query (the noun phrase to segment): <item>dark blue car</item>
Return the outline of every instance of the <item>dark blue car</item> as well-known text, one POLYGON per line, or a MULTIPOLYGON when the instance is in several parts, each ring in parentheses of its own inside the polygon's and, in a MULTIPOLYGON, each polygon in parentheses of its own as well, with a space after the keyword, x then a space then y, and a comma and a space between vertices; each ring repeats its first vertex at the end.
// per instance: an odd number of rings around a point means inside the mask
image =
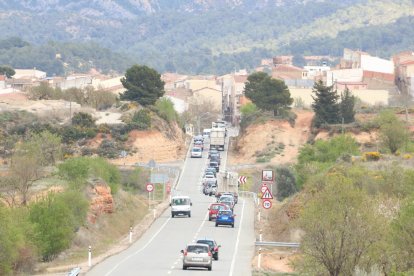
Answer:
POLYGON ((234 218, 235 216, 232 211, 228 210, 223 210, 219 211, 217 216, 216 219, 215 225, 216 227, 219 225, 231 225, 234 229, 235 218, 234 218))

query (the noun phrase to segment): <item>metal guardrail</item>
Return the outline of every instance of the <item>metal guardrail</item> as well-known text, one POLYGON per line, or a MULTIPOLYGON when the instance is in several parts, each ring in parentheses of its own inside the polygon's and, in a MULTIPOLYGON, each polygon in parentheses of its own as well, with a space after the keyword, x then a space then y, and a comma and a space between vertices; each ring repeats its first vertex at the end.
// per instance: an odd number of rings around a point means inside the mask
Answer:
POLYGON ((300 247, 300 243, 282 242, 277 242, 261 241, 256 241, 255 244, 257 246, 263 246, 280 247, 285 247, 298 248, 300 247))
POLYGON ((74 268, 66 275, 71 276, 78 276, 80 274, 81 268, 79 267, 75 267, 77 268, 74 268))

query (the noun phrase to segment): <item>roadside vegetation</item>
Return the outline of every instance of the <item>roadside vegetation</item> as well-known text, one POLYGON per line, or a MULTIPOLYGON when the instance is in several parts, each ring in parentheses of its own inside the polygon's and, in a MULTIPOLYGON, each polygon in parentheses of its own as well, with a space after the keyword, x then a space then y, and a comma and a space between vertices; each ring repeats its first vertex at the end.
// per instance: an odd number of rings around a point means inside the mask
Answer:
POLYGON ((147 203, 141 195, 145 189, 145 182, 149 176, 146 170, 121 171, 107 160, 113 158, 119 158, 121 150, 129 153, 134 151, 127 143, 129 132, 133 130, 146 130, 178 124, 180 119, 174 109, 171 101, 163 98, 163 85, 157 72, 147 67, 135 65, 126 76, 125 83, 139 71, 139 78, 148 80, 147 87, 150 93, 143 92, 143 88, 136 90, 137 85, 132 82, 124 85, 131 87, 125 97, 126 102, 120 102, 114 95, 88 88, 84 89, 71 89, 63 91, 42 84, 28 92, 33 100, 61 99, 74 101, 85 107, 105 110, 115 107, 124 113, 122 124, 114 125, 96 124, 96 120, 89 112, 78 112, 72 115, 69 121, 63 121, 58 118, 37 117, 27 112, 15 111, 0 111, 0 156, 2 161, 0 187, 0 275, 31 274, 40 262, 47 263, 58 260, 60 254, 71 254, 69 259, 79 261, 88 245, 94 244, 96 254, 102 253, 144 217, 148 210, 147 203), (102 196, 97 190, 107 191, 105 212, 94 206, 96 197, 102 196), (92 146, 90 141, 99 137, 102 141, 96 146, 92 146), (106 216, 104 212, 111 213, 111 217, 106 216), (99 231, 106 231, 104 235, 99 231))

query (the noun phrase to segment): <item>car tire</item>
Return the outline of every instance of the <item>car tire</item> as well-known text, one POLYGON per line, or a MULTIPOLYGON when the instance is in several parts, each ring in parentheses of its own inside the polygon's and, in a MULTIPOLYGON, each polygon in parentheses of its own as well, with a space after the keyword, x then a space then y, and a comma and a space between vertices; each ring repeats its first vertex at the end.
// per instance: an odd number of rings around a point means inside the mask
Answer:
POLYGON ((208 269, 208 271, 211 271, 212 270, 212 266, 209 266, 208 269))
POLYGON ((174 218, 174 213, 171 213, 171 217, 174 218))
POLYGON ((188 217, 191 217, 191 212, 188 212, 188 217))
POLYGON ((209 217, 209 221, 212 221, 212 219, 213 218, 209 217))
POLYGON ((234 227, 234 223, 230 226, 232 226, 233 229, 234 227))
POLYGON ((215 227, 218 227, 218 224, 216 222, 215 227))
POLYGON ((214 258, 216 261, 219 260, 219 259, 218 252, 214 258))
POLYGON ((187 266, 184 266, 183 264, 183 270, 187 270, 187 266))

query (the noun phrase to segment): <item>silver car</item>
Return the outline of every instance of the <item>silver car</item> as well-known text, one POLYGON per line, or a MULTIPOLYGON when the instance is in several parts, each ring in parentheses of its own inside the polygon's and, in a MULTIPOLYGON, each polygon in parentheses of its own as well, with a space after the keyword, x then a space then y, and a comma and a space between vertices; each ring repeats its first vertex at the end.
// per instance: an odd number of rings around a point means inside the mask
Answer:
POLYGON ((181 250, 181 253, 183 253, 183 270, 185 270, 189 267, 202 267, 207 268, 210 272, 212 269, 212 254, 210 249, 208 245, 204 244, 188 244, 184 250, 181 250))

